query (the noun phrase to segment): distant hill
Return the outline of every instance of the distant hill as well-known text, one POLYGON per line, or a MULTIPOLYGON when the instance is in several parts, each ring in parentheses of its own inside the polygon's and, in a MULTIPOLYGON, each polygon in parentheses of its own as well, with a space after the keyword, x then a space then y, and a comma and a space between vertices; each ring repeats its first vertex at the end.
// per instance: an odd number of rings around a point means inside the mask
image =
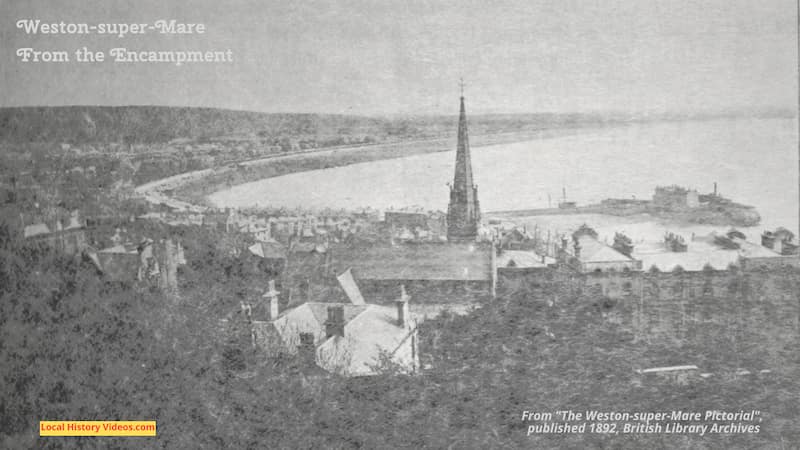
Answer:
MULTIPOLYGON (((325 114, 264 113, 207 108, 148 106, 65 106, 61 107, 12 107, 0 108, 0 143, 63 142, 78 144, 85 143, 164 143, 176 139, 200 140, 225 138, 230 139, 245 138, 279 139, 283 138, 324 140, 350 138, 344 141, 383 142, 387 140, 401 140, 437 137, 454 134, 458 111, 449 116, 371 117, 325 114)), ((690 116, 635 116, 623 114, 539 114, 470 115, 471 134, 486 134, 537 129, 573 127, 621 123, 633 121, 698 119, 690 116)), ((760 112, 754 115, 787 115, 793 118, 794 112, 776 111, 760 112)), ((739 116, 744 114, 724 113, 715 116, 739 116)))
POLYGON ((345 130, 349 133, 368 133, 386 126, 381 120, 353 116, 302 114, 270 114, 209 108, 165 107, 159 106, 129 106, 117 107, 95 106, 66 106, 62 107, 22 107, 0 108, 0 142, 68 142, 72 143, 103 142, 159 143, 181 138, 196 140, 225 136, 249 135, 271 136, 276 135, 331 134, 345 130))

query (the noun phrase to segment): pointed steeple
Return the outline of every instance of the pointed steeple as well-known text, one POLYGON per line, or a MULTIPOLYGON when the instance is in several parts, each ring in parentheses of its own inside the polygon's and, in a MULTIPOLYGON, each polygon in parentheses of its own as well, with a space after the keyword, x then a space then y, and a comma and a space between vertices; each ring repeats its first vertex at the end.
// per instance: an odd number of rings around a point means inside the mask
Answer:
POLYGON ((448 240, 458 241, 476 240, 477 234, 478 222, 480 218, 480 210, 477 195, 477 188, 474 184, 473 179, 467 125, 462 82, 462 94, 460 98, 460 110, 458 128, 458 137, 454 178, 450 194, 450 201, 448 209, 448 240))
POLYGON ((458 127, 458 135, 456 161, 454 180, 454 187, 466 191, 470 191, 473 184, 472 170, 466 116, 465 110, 464 97, 460 97, 460 113, 458 127))

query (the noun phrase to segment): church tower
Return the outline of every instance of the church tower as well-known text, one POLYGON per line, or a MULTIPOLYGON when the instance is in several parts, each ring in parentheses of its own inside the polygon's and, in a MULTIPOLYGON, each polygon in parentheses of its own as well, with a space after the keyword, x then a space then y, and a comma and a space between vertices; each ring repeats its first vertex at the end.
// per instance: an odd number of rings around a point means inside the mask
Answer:
POLYGON ((450 198, 447 219, 447 235, 448 241, 475 241, 477 237, 478 227, 480 219, 480 210, 477 192, 477 187, 473 182, 464 99, 462 86, 462 95, 460 99, 460 112, 458 128, 458 138, 455 171, 453 183, 450 187, 450 198))

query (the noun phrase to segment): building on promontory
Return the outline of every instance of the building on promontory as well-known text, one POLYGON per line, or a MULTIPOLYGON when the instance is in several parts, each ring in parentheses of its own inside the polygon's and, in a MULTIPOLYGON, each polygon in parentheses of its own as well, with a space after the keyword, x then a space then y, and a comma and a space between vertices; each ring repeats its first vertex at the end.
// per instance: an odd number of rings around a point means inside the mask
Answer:
POLYGON ((473 241, 477 240, 480 217, 480 210, 477 187, 473 182, 464 99, 463 94, 460 99, 460 114, 459 118, 456 163, 453 183, 450 187, 450 197, 447 216, 447 240, 455 242, 462 241, 473 241))
POLYGON ((657 186, 653 198, 653 205, 658 208, 664 208, 669 210, 689 208, 696 208, 700 205, 699 196, 698 191, 675 185, 671 186, 657 186))

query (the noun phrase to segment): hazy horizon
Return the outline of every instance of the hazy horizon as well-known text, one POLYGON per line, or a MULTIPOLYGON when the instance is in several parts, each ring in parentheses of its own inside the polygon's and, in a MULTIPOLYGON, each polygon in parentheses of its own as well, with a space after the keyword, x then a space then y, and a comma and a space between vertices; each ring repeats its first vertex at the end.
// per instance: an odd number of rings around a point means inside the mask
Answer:
MULTIPOLYGON (((652 117, 656 119, 667 119, 671 118, 682 119, 703 118, 707 117, 711 118, 729 115, 740 117, 777 117, 794 118, 800 116, 800 112, 797 108, 781 107, 744 108, 736 109, 731 108, 715 110, 699 111, 676 110, 670 111, 634 111, 612 110, 562 111, 529 111, 507 112, 499 111, 495 112, 471 113, 467 102, 468 118, 492 116, 574 115, 581 115, 602 117, 627 116, 636 119, 652 117)), ((284 111, 260 111, 210 106, 197 106, 150 104, 132 104, 114 105, 80 104, 52 105, 35 104, 29 105, 0 106, 0 110, 5 109, 48 108, 165 108, 209 109, 231 112, 276 115, 316 115, 345 116, 378 119, 431 118, 457 117, 457 110, 449 114, 433 112, 425 113, 406 113, 396 112, 367 114, 332 112, 284 111)))
POLYGON ((294 4, 276 1, 234 0, 223 4, 209 0, 180 4, 153 1, 90 0, 79 4, 38 0, 7 0, 0 3, 0 106, 139 105, 218 108, 269 113, 314 113, 368 116, 450 115, 457 111, 460 77, 465 79, 469 114, 598 113, 662 114, 675 113, 701 114, 734 110, 797 109, 797 5, 789 0, 754 2, 745 0, 593 1, 512 0, 489 3, 450 0, 387 3, 356 0, 294 4), (85 46, 102 52, 119 46, 135 50, 233 50, 233 63, 192 63, 178 67, 168 63, 23 63, 14 52, 23 46, 43 50, 72 50, 85 46), (26 34, 15 26, 17 19, 39 19, 44 22, 141 23, 164 19, 206 24, 206 33, 199 35, 162 35, 154 33, 124 36, 26 34))

